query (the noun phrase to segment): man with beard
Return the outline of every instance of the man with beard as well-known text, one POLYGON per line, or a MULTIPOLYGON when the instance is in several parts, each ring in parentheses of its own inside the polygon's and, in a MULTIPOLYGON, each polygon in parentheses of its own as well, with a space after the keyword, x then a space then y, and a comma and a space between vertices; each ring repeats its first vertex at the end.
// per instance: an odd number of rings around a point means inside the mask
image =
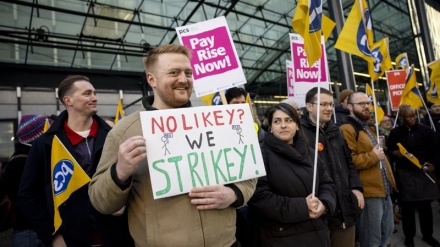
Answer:
POLYGON ((324 88, 320 88, 320 105, 318 109, 317 98, 318 88, 314 87, 306 93, 306 107, 308 114, 301 116, 301 124, 309 146, 313 148, 318 148, 319 153, 319 158, 326 164, 328 172, 335 184, 336 190, 337 203, 335 212, 332 216, 328 218, 328 226, 330 231, 331 247, 341 246, 342 247, 355 246, 355 225, 357 218, 360 214, 361 210, 364 206, 364 199, 362 193, 362 184, 357 173, 351 157, 351 153, 337 125, 331 121, 334 106, 332 93, 328 90, 324 88), (318 114, 319 114, 319 136, 318 145, 315 144, 316 140, 316 126, 318 114))
POLYGON ((393 174, 389 163, 385 156, 384 151, 379 145, 374 127, 367 124, 370 117, 369 107, 371 103, 367 95, 361 92, 355 92, 349 96, 348 105, 350 113, 346 123, 340 127, 348 146, 351 151, 353 162, 356 167, 364 189, 363 193, 365 200, 365 205, 358 224, 357 231, 361 247, 376 246, 386 247, 393 230, 393 216, 392 203, 390 197, 392 190, 396 188, 393 174))
POLYGON ((418 124, 415 111, 410 105, 401 105, 399 108, 399 120, 401 125, 391 130, 388 140, 388 153, 393 156, 396 164, 396 180, 399 191, 400 204, 402 217, 402 226, 405 237, 405 246, 414 246, 414 237, 416 232, 415 211, 417 210, 419 215, 421 232, 423 236, 423 240, 431 246, 440 247, 440 243, 432 237, 433 231, 433 215, 431 205, 432 200, 439 198, 439 192, 436 185, 427 177, 425 172, 434 178, 434 165, 438 165, 437 153, 440 148, 436 139, 434 131, 422 124, 418 124), (424 168, 420 169, 408 159, 402 155, 396 143, 399 143, 410 153, 416 157, 424 168))
POLYGON ((111 213, 128 204, 128 217, 130 232, 137 246, 211 246, 215 247, 236 246, 235 233, 236 214, 234 208, 244 206, 255 191, 256 179, 249 180, 226 185, 212 185, 193 188, 190 193, 154 200, 146 153, 146 144, 142 134, 140 118, 140 111, 160 110, 190 107, 192 103, 189 101, 192 91, 192 70, 190 62, 191 52, 187 47, 173 44, 155 47, 144 60, 147 81, 154 91, 154 95, 145 97, 142 102, 143 107, 138 111, 120 120, 107 137, 103 152, 97 170, 90 184, 89 193, 92 203, 97 210, 103 213, 111 213))

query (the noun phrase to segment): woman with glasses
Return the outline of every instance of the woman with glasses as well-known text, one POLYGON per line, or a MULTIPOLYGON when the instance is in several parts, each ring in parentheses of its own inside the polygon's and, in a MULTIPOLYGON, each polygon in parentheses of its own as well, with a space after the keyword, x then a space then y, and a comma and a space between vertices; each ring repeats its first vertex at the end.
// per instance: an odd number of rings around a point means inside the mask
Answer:
POLYGON ((316 194, 312 197, 313 171, 313 164, 312 160, 314 152, 307 144, 302 133, 299 116, 293 107, 284 103, 268 108, 265 114, 269 124, 269 133, 265 137, 264 142, 261 147, 267 175, 259 179, 256 190, 249 203, 252 217, 259 223, 259 246, 330 246, 330 240, 326 221, 321 217, 325 214, 332 214, 336 204, 335 200, 334 185, 323 164, 318 164, 316 182, 316 194))

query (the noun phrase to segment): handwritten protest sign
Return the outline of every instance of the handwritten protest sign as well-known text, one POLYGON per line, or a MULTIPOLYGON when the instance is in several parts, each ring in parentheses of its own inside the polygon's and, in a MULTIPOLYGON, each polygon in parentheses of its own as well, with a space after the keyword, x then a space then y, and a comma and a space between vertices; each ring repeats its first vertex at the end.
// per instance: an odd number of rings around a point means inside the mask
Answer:
POLYGON ((221 16, 210 20, 176 28, 176 31, 181 44, 185 45, 192 50, 192 54, 191 65, 193 70, 194 88, 197 97, 199 97, 233 87, 245 84, 246 79, 241 66, 225 17, 221 16))
POLYGON ((201 186, 233 183, 266 175, 258 140, 249 106, 245 104, 198 107, 153 111, 140 112, 143 134, 146 139, 147 155, 154 198, 162 198, 189 192, 192 188, 201 186))
POLYGON ((322 39, 321 43, 322 57, 314 63, 314 65, 310 69, 308 62, 306 54, 304 48, 304 39, 298 34, 290 33, 291 49, 291 53, 293 68, 293 83, 295 87, 294 92, 295 96, 294 99, 301 107, 305 107, 305 96, 308 91, 312 88, 318 86, 317 83, 320 82, 319 86, 323 88, 329 88, 329 79, 328 66, 326 56, 324 41, 322 39))

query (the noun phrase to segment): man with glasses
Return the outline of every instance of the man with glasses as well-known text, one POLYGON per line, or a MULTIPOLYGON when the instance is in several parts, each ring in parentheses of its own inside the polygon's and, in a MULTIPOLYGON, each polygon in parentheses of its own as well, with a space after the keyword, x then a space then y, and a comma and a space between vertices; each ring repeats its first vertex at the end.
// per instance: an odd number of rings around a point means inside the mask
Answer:
POLYGON ((363 193, 365 200, 365 206, 360 218, 357 229, 358 237, 361 247, 370 246, 377 246, 386 247, 393 231, 393 213, 390 195, 396 187, 391 167, 385 155, 383 150, 379 145, 374 126, 369 126, 367 122, 370 116, 370 112, 369 108, 371 103, 366 93, 359 92, 355 92, 349 96, 348 105, 350 112, 347 122, 340 127, 348 146, 351 151, 353 162, 355 165, 363 185, 363 193))
POLYGON ((309 146, 313 148, 318 148, 319 154, 319 159, 323 160, 327 167, 328 172, 335 184, 337 200, 335 213, 328 219, 328 226, 330 231, 331 247, 341 246, 342 247, 355 246, 355 226, 357 217, 359 216, 364 206, 364 199, 362 193, 363 188, 355 167, 352 161, 351 153, 337 125, 331 121, 334 106, 332 93, 328 90, 324 88, 320 88, 320 104, 318 108, 317 102, 318 88, 314 87, 306 93, 306 107, 308 114, 301 116, 301 123, 309 146), (316 128, 318 113, 319 115, 319 125, 320 131, 318 143, 316 146, 316 128))

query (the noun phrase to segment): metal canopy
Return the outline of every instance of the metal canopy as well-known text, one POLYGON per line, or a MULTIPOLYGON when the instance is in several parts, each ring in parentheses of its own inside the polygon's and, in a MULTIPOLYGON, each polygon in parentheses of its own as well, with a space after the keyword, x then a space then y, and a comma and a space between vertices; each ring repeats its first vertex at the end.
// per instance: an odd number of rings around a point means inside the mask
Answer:
MULTIPOLYGON (((168 0, 157 1, 145 0, 80 0, 0 0, 0 62, 27 65, 38 65, 107 70, 110 74, 113 71, 126 71, 143 73, 142 57, 151 48, 159 45, 178 42, 174 28, 225 15, 248 82, 246 88, 261 95, 286 95, 285 60, 290 58, 289 32, 293 32, 291 22, 296 6, 296 0, 234 0, 198 1, 168 0)), ((411 63, 419 67, 407 0, 367 0, 372 18, 375 40, 386 37, 390 38, 390 54, 393 59, 402 52, 407 52, 411 63)), ((326 44, 326 48, 331 77, 334 82, 338 81, 338 64, 334 47, 335 39, 332 34, 326 44)), ((354 71, 367 74, 367 63, 363 60, 353 56, 354 71)), ((347 18, 354 0, 341 0, 347 18)), ((357 83, 369 81, 366 77, 356 76, 357 83)), ((328 16, 328 5, 324 0, 324 13, 328 16)), ((125 86, 121 82, 121 90, 125 86)))

